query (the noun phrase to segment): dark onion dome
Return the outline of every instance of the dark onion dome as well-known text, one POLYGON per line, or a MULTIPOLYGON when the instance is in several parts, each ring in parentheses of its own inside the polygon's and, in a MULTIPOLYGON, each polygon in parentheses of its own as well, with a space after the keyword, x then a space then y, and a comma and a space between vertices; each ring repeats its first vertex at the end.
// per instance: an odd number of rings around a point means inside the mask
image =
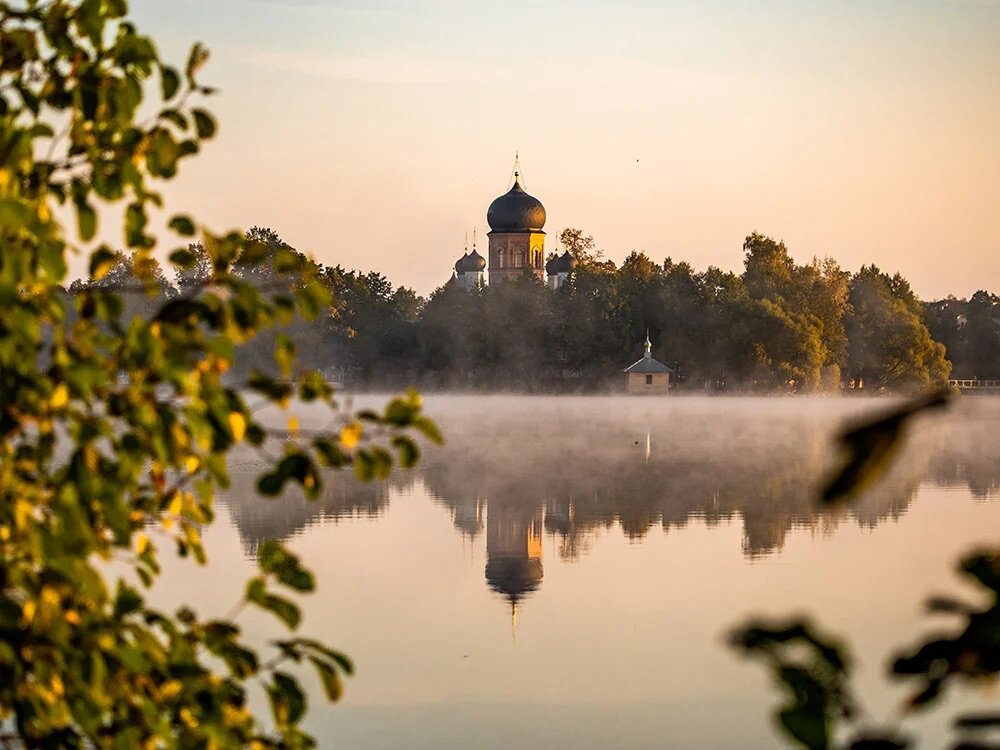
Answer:
POLYGON ((524 191, 515 173, 515 184, 507 193, 495 199, 489 207, 487 217, 491 230, 500 232, 535 231, 541 231, 546 221, 546 212, 541 202, 524 191))
POLYGON ((483 271, 486 266, 486 259, 479 255, 477 250, 473 249, 472 253, 465 254, 455 265, 455 271, 460 274, 462 273, 483 271))
POLYGON ((557 272, 562 273, 570 273, 574 271, 578 262, 576 258, 567 250, 563 255, 559 257, 559 267, 557 272))
POLYGON ((578 261, 568 250, 561 255, 557 255, 548 261, 545 265, 545 271, 550 276, 562 273, 571 273, 575 270, 578 261))
POLYGON ((526 595, 538 589, 542 581, 543 571, 541 561, 537 559, 518 556, 494 555, 488 557, 485 573, 488 585, 492 591, 503 595, 513 602, 518 601, 526 595))

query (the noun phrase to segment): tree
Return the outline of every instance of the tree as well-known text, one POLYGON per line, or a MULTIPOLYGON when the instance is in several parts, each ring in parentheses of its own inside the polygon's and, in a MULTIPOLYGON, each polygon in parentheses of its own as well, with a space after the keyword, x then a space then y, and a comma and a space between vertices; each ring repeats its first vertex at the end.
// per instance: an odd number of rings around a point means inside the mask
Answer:
MULTIPOLYGON (((328 645, 289 633, 273 641, 273 653, 260 654, 244 642, 237 622, 204 619, 186 606, 171 614, 150 608, 144 591, 156 583, 161 557, 171 551, 206 562, 200 531, 213 520, 213 492, 228 485, 227 454, 238 444, 281 454, 258 480, 259 492, 276 496, 289 481, 315 497, 328 471, 349 466, 361 477, 384 476, 396 462, 409 466, 417 458, 416 432, 438 440, 436 427, 423 416, 415 393, 393 400, 382 413, 345 414, 337 409, 330 386, 316 373, 305 373, 293 384, 251 372, 244 382, 224 382, 236 349, 279 321, 320 316, 331 302, 311 263, 287 253, 273 266, 276 277, 289 280, 287 291, 269 297, 236 272, 236 262, 262 260, 260 244, 238 232, 217 234, 201 229, 202 248, 181 247, 170 254, 171 269, 211 268, 179 296, 167 296, 151 255, 157 241, 147 230, 149 209, 163 203, 157 188, 216 133, 215 119, 196 103, 212 91, 197 78, 208 53, 196 44, 182 70, 161 61, 153 41, 128 21, 126 0, 32 0, 0 4, 0 291, 6 306, 0 329, 0 713, 10 740, 27 747, 211 747, 302 748, 315 744, 300 728, 307 702, 294 671, 297 662, 316 670, 330 700, 336 700, 351 662, 328 645), (256 419, 244 399, 251 391, 280 406, 294 399, 330 410, 338 426, 324 432, 275 431, 256 419), (102 245, 89 253, 90 281, 66 294, 67 254, 95 238, 99 215, 123 221, 122 253, 102 245), (247 710, 247 684, 261 681, 273 712, 267 723, 247 710), (126 316, 123 296, 154 290, 159 303, 149 314, 126 316), (60 205, 75 211, 77 240, 60 224, 60 205), (132 571, 128 579, 110 577, 105 562, 118 561, 132 571)), ((268 542, 259 548, 259 574, 248 583, 239 604, 266 609, 293 632, 301 614, 284 592, 313 590, 315 578, 282 546, 268 542)), ((273 356, 286 379, 294 368, 294 344, 278 337, 273 356)), ((188 243, 198 230, 193 219, 180 213, 169 218, 169 227, 188 243)))
POLYGON ((582 230, 575 228, 565 228, 560 233, 558 239, 559 244, 574 257, 575 257, 580 265, 588 266, 600 263, 604 254, 602 250, 595 250, 595 242, 592 235, 585 235, 582 230))
POLYGON ((196 292, 208 284, 212 276, 213 270, 212 261, 202 243, 188 243, 187 250, 190 256, 189 266, 182 268, 178 268, 175 274, 175 283, 180 293, 185 294, 189 290, 196 292))
POLYGON ((938 384, 946 380, 950 371, 950 364, 945 357, 944 346, 934 341, 922 320, 922 309, 905 281, 898 274, 891 278, 873 265, 862 268, 851 280, 849 287, 850 312, 846 320, 848 339, 848 365, 855 378, 864 382, 866 388, 882 389, 887 387, 904 388, 938 384))

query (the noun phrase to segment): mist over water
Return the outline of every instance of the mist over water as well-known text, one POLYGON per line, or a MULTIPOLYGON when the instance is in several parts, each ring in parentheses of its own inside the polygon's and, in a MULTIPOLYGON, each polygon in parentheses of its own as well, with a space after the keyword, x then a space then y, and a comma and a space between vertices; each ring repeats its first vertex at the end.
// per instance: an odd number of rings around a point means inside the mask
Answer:
MULTIPOLYGON (((440 396, 428 398, 427 407, 447 437, 444 447, 427 446, 418 470, 396 473, 386 482, 358 483, 346 472, 329 472, 321 499, 309 502, 292 489, 278 502, 254 497, 255 462, 242 463, 226 500, 249 551, 264 539, 287 539, 315 524, 356 516, 376 518, 386 511, 392 494, 418 486, 452 513, 455 530, 472 538, 483 532, 487 505, 497 510, 543 509, 546 532, 559 537, 569 558, 577 555, 589 534, 614 525, 630 539, 639 540, 658 527, 664 532, 697 520, 709 525, 738 518, 743 526, 743 552, 751 557, 779 550, 789 530, 802 526, 830 533, 844 521, 870 527, 904 513, 921 481, 968 489, 975 498, 987 499, 1000 479, 1000 453, 992 432, 1000 419, 1000 398, 965 398, 945 414, 919 419, 887 477, 848 506, 820 509, 815 496, 840 459, 837 432, 863 416, 890 408, 892 401, 878 399, 796 398, 672 398, 496 396, 440 396)), ((366 397, 361 405, 378 405, 379 397, 366 397)))
MULTIPOLYGON (((890 717, 901 693, 881 676, 885 657, 924 628, 919 605, 928 594, 954 588, 953 560, 1000 522, 1000 399, 961 397, 948 411, 919 418, 897 460, 882 481, 849 506, 820 510, 816 492, 839 460, 834 435, 853 420, 891 405, 875 399, 433 396, 425 404, 448 441, 444 447, 427 446, 419 470, 395 473, 389 481, 359 485, 346 472, 328 474, 321 498, 310 502, 292 492, 277 500, 258 499, 253 491, 259 466, 249 453, 238 463, 214 533, 212 575, 184 591, 209 606, 228 601, 225 581, 243 580, 259 542, 272 538, 287 540, 319 574, 320 590, 305 601, 306 627, 353 655, 359 668, 343 703, 312 718, 324 746, 501 748, 529 744, 561 748, 775 748, 768 715, 776 700, 760 672, 725 649, 720 636, 749 613, 809 611, 832 630, 849 636, 861 663, 860 688, 868 705, 890 717)), ((926 724, 923 748, 941 744, 942 726, 926 724)), ((249 633, 269 633, 267 619, 249 618, 249 633)), ((309 410, 299 410, 302 427, 321 427, 309 410)), ((364 397, 354 407, 382 404, 380 397, 364 397)))

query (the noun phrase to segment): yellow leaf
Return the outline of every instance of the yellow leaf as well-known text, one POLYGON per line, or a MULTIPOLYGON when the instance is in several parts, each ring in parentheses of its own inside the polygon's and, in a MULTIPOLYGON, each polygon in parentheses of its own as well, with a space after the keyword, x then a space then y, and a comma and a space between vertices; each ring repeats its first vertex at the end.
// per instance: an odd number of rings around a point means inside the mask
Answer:
POLYGON ((138 554, 142 555, 148 550, 150 543, 149 537, 143 532, 139 532, 136 536, 136 549, 138 554))
POLYGON ((299 422, 297 416, 293 415, 288 418, 288 429, 292 436, 296 436, 299 430, 299 422))
POLYGON ((187 457, 185 461, 185 467, 189 473, 193 473, 197 471, 200 465, 200 459, 196 456, 192 455, 187 457))
POLYGON ((51 397, 50 402, 51 407, 55 409, 63 408, 69 402, 69 392, 67 386, 64 384, 59 384, 55 389, 51 397))
POLYGON ((179 680, 174 679, 166 682, 160 687, 160 695, 162 699, 171 699, 175 697, 180 693, 183 686, 179 680))
POLYGON ((34 507, 30 502, 21 498, 17 498, 14 504, 14 512, 15 524, 17 528, 21 529, 25 528, 29 520, 33 516, 34 507))
POLYGON ((186 706, 180 710, 179 715, 181 719, 189 728, 194 729, 198 727, 198 722, 191 711, 186 706))
POLYGON ((67 610, 64 614, 64 619, 69 623, 75 626, 79 626, 81 622, 81 619, 78 613, 74 610, 67 610))
POLYGON ((183 508, 183 496, 181 492, 176 492, 173 496, 168 507, 167 512, 172 515, 180 515, 183 508))
POLYGON ((246 430, 246 420, 242 413, 234 411, 230 413, 228 418, 229 424, 234 440, 238 442, 243 440, 246 430))
POLYGON ((362 428, 359 423, 353 422, 342 429, 339 437, 341 445, 346 449, 351 449, 355 447, 360 440, 362 432, 362 428))

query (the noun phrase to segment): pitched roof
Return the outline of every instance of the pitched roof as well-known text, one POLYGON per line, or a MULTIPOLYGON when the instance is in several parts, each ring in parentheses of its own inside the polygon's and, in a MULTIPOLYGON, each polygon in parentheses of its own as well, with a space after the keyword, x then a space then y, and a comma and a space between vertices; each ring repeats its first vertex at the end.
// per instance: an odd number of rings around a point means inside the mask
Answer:
POLYGON ((623 371, 626 373, 664 373, 662 372, 671 373, 675 372, 672 368, 651 357, 644 357, 623 371))

